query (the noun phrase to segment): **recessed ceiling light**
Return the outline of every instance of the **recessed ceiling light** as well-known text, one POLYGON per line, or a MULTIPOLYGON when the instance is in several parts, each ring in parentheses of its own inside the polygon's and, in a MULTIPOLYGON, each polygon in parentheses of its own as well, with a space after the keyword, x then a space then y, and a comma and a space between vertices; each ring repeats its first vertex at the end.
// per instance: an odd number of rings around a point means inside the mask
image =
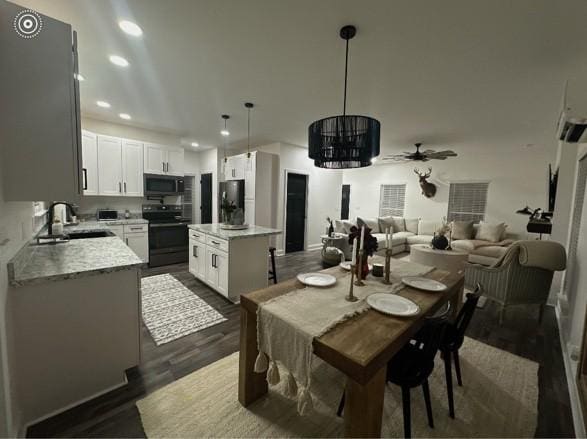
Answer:
POLYGON ((121 113, 120 112, 119 117, 126 120, 130 120, 131 118, 131 116, 129 114, 125 113, 121 113))
POLYGON ((220 132, 222 136, 226 136, 225 137, 230 135, 230 132, 227 130, 221 130, 221 132, 220 132))
POLYGON ((85 79, 83 75, 79 73, 78 72, 77 77, 78 81, 84 81, 85 79))
POLYGON ((106 108, 110 108, 111 106, 111 104, 107 102, 103 101, 97 101, 96 103, 99 107, 106 108))
POLYGON ((196 147, 200 146, 199 145, 199 143, 195 142, 191 142, 191 146, 196 147))
POLYGON ((122 67, 126 67, 129 65, 128 61, 124 58, 117 55, 110 55, 109 58, 110 62, 118 66, 122 67))
POLYGON ((143 33, 142 29, 136 23, 126 20, 123 20, 119 21, 119 27, 126 33, 130 35, 135 36, 137 37, 142 35, 143 33))

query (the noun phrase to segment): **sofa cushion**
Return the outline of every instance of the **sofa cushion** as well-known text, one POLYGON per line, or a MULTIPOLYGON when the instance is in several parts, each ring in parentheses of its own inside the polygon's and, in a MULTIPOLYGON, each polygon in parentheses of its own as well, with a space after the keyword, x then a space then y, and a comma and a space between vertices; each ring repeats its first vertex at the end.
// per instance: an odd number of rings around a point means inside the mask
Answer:
POLYGON ((380 233, 385 233, 387 229, 391 229, 392 234, 394 231, 394 221, 392 216, 388 216, 384 217, 379 217, 378 219, 379 229, 380 233))
MULTIPOLYGON (((401 245, 405 245, 406 241, 406 236, 401 234, 407 232, 398 232, 400 233, 391 235, 391 246, 394 247, 401 245)), ((385 233, 377 233, 372 235, 377 239, 378 243, 378 248, 381 249, 385 248, 385 233)))
POLYGON ((356 222, 351 220, 334 220, 334 224, 335 232, 340 233, 350 234, 350 230, 352 226, 356 226, 356 222))
POLYGON ((406 242, 406 239, 411 236, 414 236, 415 234, 411 232, 405 231, 403 232, 397 232, 393 234, 393 238, 402 239, 406 242))
POLYGON ((506 253, 509 247, 495 246, 484 246, 474 249, 471 253, 472 255, 483 256, 498 259, 506 253))
POLYGON ((421 218, 406 218, 405 221, 405 231, 410 232, 416 234, 418 233, 418 226, 420 219, 421 218))
POLYGON ((371 229, 371 233, 380 233, 378 220, 377 218, 373 218, 357 217, 357 224, 360 228, 364 225, 370 229, 371 229))
POLYGON ((453 240, 451 243, 451 247, 457 250, 459 250, 464 251, 468 253, 472 252, 475 248, 475 243, 471 240, 453 240))
POLYGON ((452 221, 451 226, 452 233, 451 235, 453 240, 465 240, 472 239, 475 235, 475 231, 473 226, 475 221, 452 221))
POLYGON ((506 226, 504 222, 500 223, 492 224, 481 221, 477 230, 475 238, 477 240, 482 240, 490 242, 498 242, 502 240, 502 236, 505 234, 506 226))
POLYGON ((431 220, 420 220, 418 224, 418 235, 429 235, 433 236, 441 224, 437 221, 431 220))
POLYGON ((413 235, 406 238, 408 245, 419 244, 430 244, 433 238, 433 235, 413 235))

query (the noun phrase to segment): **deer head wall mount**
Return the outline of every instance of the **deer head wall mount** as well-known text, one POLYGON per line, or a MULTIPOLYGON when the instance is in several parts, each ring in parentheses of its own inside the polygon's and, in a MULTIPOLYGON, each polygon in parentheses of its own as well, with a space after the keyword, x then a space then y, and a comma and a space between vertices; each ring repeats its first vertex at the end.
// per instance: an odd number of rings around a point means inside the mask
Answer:
POLYGON ((432 168, 430 167, 427 173, 424 174, 419 172, 418 168, 415 168, 414 171, 419 177, 419 183, 422 190, 422 194, 427 198, 431 198, 435 196, 437 189, 436 185, 427 181, 431 174, 432 168))

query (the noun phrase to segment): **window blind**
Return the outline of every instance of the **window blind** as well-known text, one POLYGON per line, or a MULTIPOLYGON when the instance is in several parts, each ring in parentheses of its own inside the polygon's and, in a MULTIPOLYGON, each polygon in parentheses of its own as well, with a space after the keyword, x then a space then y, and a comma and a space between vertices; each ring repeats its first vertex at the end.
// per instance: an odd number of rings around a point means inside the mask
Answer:
POLYGON ((379 216, 404 216, 405 196, 406 184, 387 184, 381 185, 380 194, 379 216))
POLYGON ((489 183, 472 183, 465 182, 463 183, 451 183, 449 192, 448 213, 447 215, 448 221, 473 221, 478 222, 484 220, 486 211, 487 197, 489 183))

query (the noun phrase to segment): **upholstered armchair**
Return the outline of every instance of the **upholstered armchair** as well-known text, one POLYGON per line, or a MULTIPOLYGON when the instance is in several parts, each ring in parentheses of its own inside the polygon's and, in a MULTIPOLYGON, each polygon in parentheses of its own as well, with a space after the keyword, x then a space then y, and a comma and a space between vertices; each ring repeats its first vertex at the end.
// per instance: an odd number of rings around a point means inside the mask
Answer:
POLYGON ((465 268, 465 284, 472 288, 479 283, 482 287, 484 294, 487 298, 501 305, 500 324, 502 324, 506 307, 511 305, 530 304, 539 305, 539 322, 541 322, 544 308, 549 294, 554 272, 564 270, 566 266, 566 251, 562 245, 553 241, 519 241, 513 244, 503 256, 490 267, 474 264, 468 264, 465 268))

